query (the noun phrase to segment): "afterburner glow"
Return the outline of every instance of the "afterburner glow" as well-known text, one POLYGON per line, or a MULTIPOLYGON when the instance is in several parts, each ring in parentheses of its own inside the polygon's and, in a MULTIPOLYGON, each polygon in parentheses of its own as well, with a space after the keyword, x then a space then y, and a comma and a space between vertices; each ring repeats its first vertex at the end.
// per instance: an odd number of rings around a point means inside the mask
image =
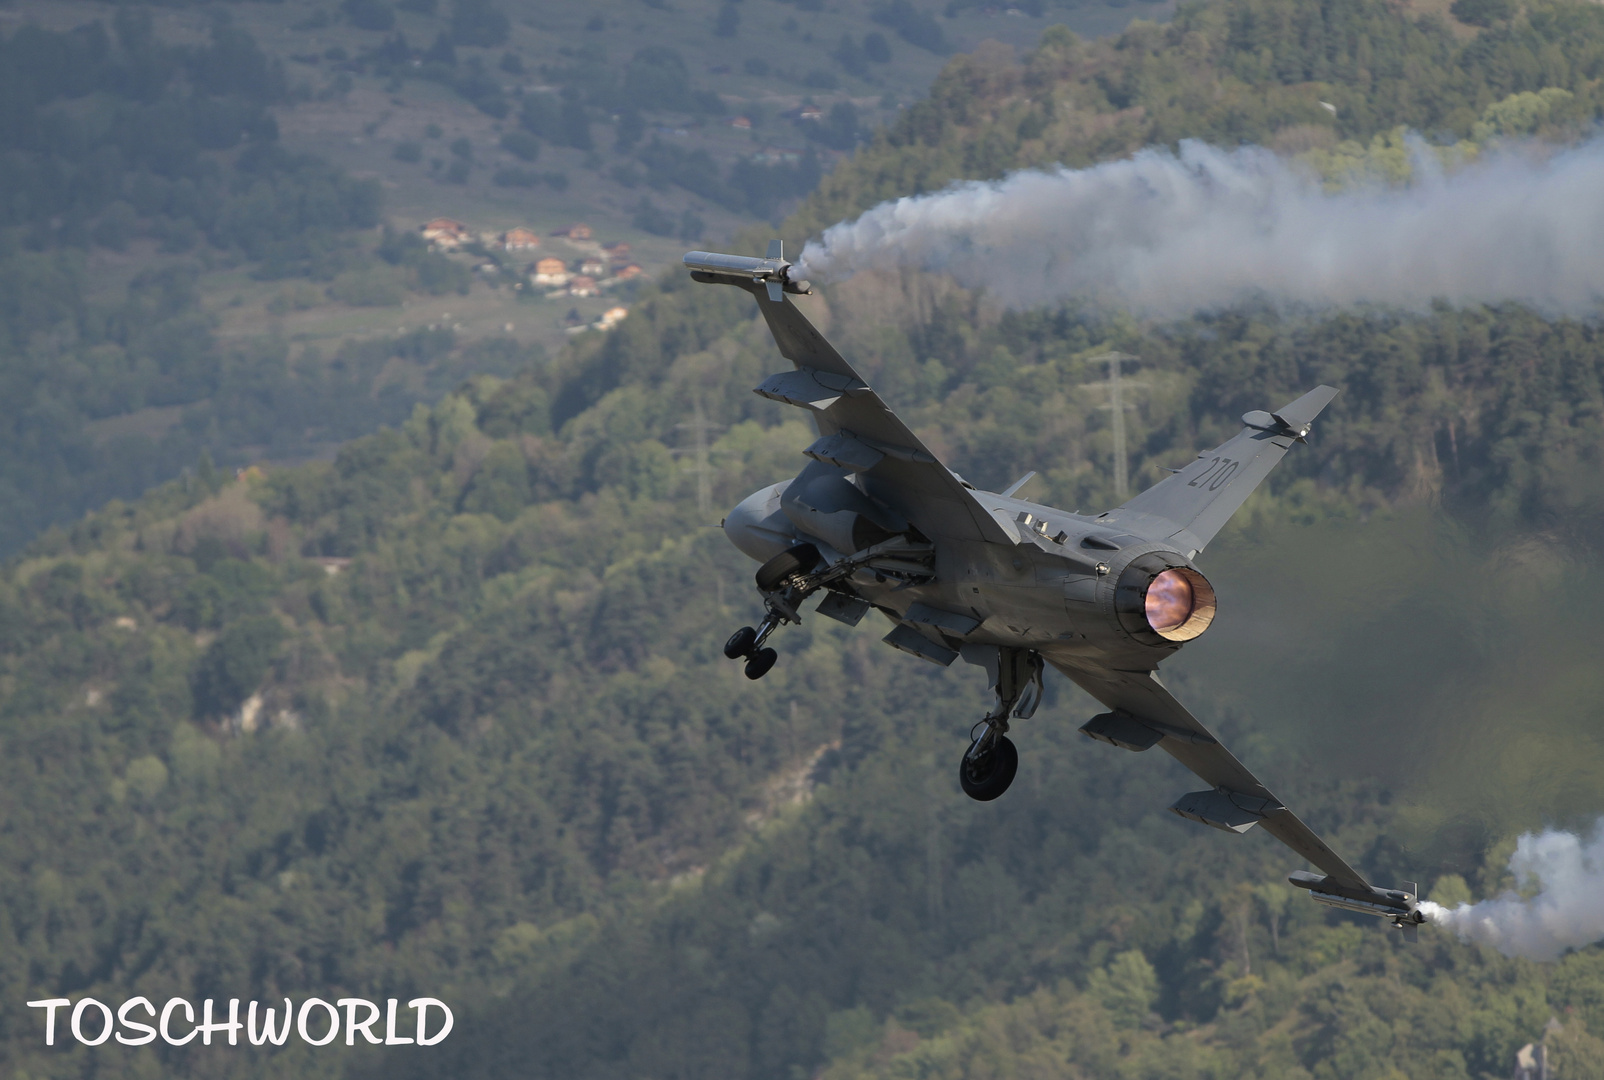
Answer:
POLYGON ((1185 624, 1193 612, 1194 604, 1194 595, 1191 583, 1179 570, 1171 569, 1158 574, 1148 588, 1145 601, 1145 612, 1148 623, 1156 631, 1162 633, 1175 630, 1185 624))

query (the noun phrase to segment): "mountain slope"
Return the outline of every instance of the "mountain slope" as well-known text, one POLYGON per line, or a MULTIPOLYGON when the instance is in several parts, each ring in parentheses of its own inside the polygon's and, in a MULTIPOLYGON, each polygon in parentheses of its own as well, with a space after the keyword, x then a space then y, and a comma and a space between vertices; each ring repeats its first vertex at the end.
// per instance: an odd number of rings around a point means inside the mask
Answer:
MULTIPOLYGON (((554 371, 472 383, 401 426, 350 444, 335 461, 230 481, 203 474, 49 535, 6 571, 4 596, 5 895, 13 969, 30 994, 303 996, 444 994, 461 1008, 460 1070, 492 1076, 535 1058, 589 1076, 631 1060, 670 1075, 705 1074, 714 1051, 733 1074, 812 1066, 873 1043, 893 1057, 953 1026, 953 1009, 1085 979, 1133 946, 1157 972, 1149 997, 1173 1038, 1183 1025, 1221 1025, 1248 999, 1231 988, 1235 881, 1271 884, 1289 867, 1268 846, 1195 835, 1156 813, 1187 780, 1162 764, 1082 744, 1068 723, 1087 706, 1058 695, 1031 726, 1021 791, 995 816, 961 801, 947 772, 984 695, 966 671, 935 672, 878 646, 872 624, 849 631, 814 619, 781 635, 777 672, 751 685, 717 651, 725 634, 755 613, 746 565, 693 506, 694 478, 670 451, 697 405, 727 424, 710 448, 715 508, 788 471, 807 432, 779 407, 745 391, 767 371, 765 333, 740 294, 671 282, 639 306, 636 334, 586 339, 554 371), (550 434, 552 403, 611 372, 621 382, 550 434), (830 793, 801 814, 782 807, 819 781, 830 793)), ((1283 494, 1257 504, 1266 547, 1225 545, 1209 564, 1240 605, 1292 597, 1334 643, 1369 627, 1350 599, 1356 568, 1334 564, 1312 609, 1299 555, 1335 528, 1376 549, 1400 590, 1370 663, 1377 679, 1407 678, 1386 660, 1424 603, 1438 629, 1480 625, 1431 575, 1434 556, 1389 512, 1343 527, 1354 507, 1390 501, 1357 447, 1378 419, 1418 407, 1417 392, 1353 376, 1346 404, 1298 458, 1283 494), (1262 573, 1285 547, 1286 572, 1262 573)), ((1183 693, 1379 878, 1460 872, 1496 889, 1500 867, 1482 854, 1513 825, 1590 808, 1542 787, 1479 820, 1446 795, 1416 791, 1426 816, 1401 816, 1368 790, 1298 782, 1293 756, 1350 738, 1368 701, 1334 689, 1317 730, 1242 707, 1243 681, 1210 672, 1182 667, 1183 693)), ((1400 340, 1433 341, 1469 320, 1500 341, 1554 331, 1516 311, 1367 324, 1243 324, 1240 335, 1188 338, 1184 326, 1135 342, 1157 358, 1170 337, 1198 350, 1155 365, 1142 445, 1158 461, 1184 455, 1229 415, 1267 360, 1293 386, 1319 377, 1331 354, 1291 346, 1354 334, 1360 353, 1401 357, 1400 340)), ((997 437, 1041 422, 1011 415, 1027 387, 1076 374, 1076 353, 1050 359, 1023 348, 1009 365, 977 369, 938 401, 907 384, 919 427, 946 437, 977 476, 1063 463, 1086 435, 1043 444, 997 437)), ((1585 622, 1596 575, 1586 549, 1560 547, 1578 569, 1488 618, 1527 620, 1530 652, 1483 648, 1465 657, 1467 686, 1487 688, 1553 651, 1552 634, 1585 622)), ((1340 956, 1370 966, 1389 948, 1302 904, 1287 910, 1286 970, 1314 995, 1340 956)), ((1462 967, 1468 1002, 1492 993, 1509 969, 1559 1002, 1586 1001, 1591 978, 1508 967, 1440 943, 1413 960, 1416 982, 1462 967)), ((1581 687, 1550 700, 1540 732, 1565 739, 1584 793, 1601 756, 1581 687)), ((361 1061, 301 1049, 270 1059, 281 1075, 335 1074, 361 1061)), ((1487 378, 1557 412, 1565 398, 1495 373, 1521 369, 1527 351, 1507 350, 1487 378)), ((169 1063, 196 1074, 229 1075, 247 1062, 218 1050, 169 1063)), ((11 1065, 31 1070, 30 1015, 9 1016, 11 1065)), ((1509 564, 1497 533, 1478 540, 1463 574, 1509 564)), ((1096 402, 1038 392, 1042 409, 1091 421, 1096 402)), ((1499 445, 1470 425, 1458 435, 1465 456, 1499 445)), ((1225 620, 1218 638, 1234 656, 1251 625, 1225 620)), ((1522 1018, 1483 1050, 1490 1062, 1529 1026, 1522 1018)), ((1270 923, 1252 923, 1246 948, 1261 964, 1270 923)), ((1294 696, 1311 673, 1292 664, 1277 685, 1294 696)), ((1536 490, 1559 522, 1584 520, 1536 490)), ((1420 1047, 1469 1052, 1449 1033, 1420 1047)), ((837 329, 853 334, 844 296, 837 329)))
MULTIPOLYGON (((15 1075, 632 1075, 1253 1076, 1497 1075, 1555 1012, 1579 1055, 1604 1028, 1597 945, 1549 967, 1507 960, 1430 935, 1419 950, 1288 894, 1285 857, 1264 839, 1204 833, 1161 812, 1188 780, 1168 763, 1088 744, 1073 732, 1090 705, 1061 686, 1020 736, 1026 759, 1016 792, 986 808, 964 802, 950 777, 966 730, 987 704, 976 673, 934 670, 877 645, 883 627, 808 621, 779 635, 780 666, 748 684, 717 646, 756 611, 749 565, 709 526, 742 495, 795 471, 806 425, 748 390, 781 363, 745 295, 671 277, 649 288, 614 334, 582 334, 555 359, 496 353, 514 378, 479 378, 322 463, 228 476, 209 468, 43 536, 0 574, 0 933, 5 1067, 15 1075), (44 1052, 25 1000, 61 994, 119 1001, 131 996, 442 996, 458 1010, 459 1033, 436 1052, 326 1049, 44 1052), (709 424, 710 505, 695 506, 698 414, 709 424)), ((1516 830, 1592 816, 1603 755, 1591 654, 1601 587, 1596 548, 1604 350, 1595 327, 1515 308, 1304 315, 1239 310, 1157 326, 1074 310, 1007 314, 929 278, 865 278, 800 302, 932 446, 975 482, 993 486, 1038 468, 1047 500, 1088 511, 1113 502, 1099 355, 1114 346, 1143 360, 1131 475, 1148 481, 1236 428, 1236 417, 1328 380, 1345 391, 1205 564, 1225 598, 1220 623, 1173 668, 1178 692, 1378 881, 1424 880, 1440 899, 1497 893, 1516 830)), ((1005 118, 973 133, 1016 137, 1005 118)))
POLYGON ((1604 15, 1595 5, 1539 2, 1523 6, 1513 17, 1477 31, 1380 0, 1317 4, 1296 0, 1244 1, 1188 6, 1164 27, 1140 22, 1115 38, 1086 42, 1058 27, 1047 30, 1038 49, 1017 64, 1004 52, 982 50, 949 63, 923 100, 822 181, 793 219, 796 233, 809 235, 889 198, 936 190, 957 179, 991 179, 1017 168, 1084 165, 1145 146, 1195 138, 1221 145, 1255 143, 1288 152, 1336 147, 1343 139, 1367 143, 1378 134, 1401 126, 1449 141, 1468 137, 1489 106, 1517 93, 1560 87, 1574 96, 1544 123, 1553 131, 1580 131, 1599 116, 1604 15))

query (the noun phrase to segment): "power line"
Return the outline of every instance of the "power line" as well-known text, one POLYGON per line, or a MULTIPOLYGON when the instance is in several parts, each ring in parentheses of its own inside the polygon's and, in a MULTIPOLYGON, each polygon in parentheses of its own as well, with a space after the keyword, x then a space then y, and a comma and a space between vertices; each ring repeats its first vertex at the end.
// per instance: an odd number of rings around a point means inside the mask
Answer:
POLYGON ((1142 388, 1145 384, 1122 380, 1122 362, 1139 360, 1136 356, 1115 351, 1089 359, 1091 363, 1107 361, 1110 374, 1105 384, 1109 391, 1110 403, 1100 407, 1111 411, 1113 454, 1113 484, 1116 497, 1123 501, 1127 495, 1129 487, 1125 411, 1133 406, 1125 402, 1123 394, 1126 389, 1142 388))
POLYGON ((707 438, 709 430, 718 430, 722 426, 711 424, 706 420, 700 397, 693 398, 693 419, 689 422, 676 425, 677 429, 691 430, 693 441, 692 447, 688 448, 693 455, 693 464, 690 470, 696 477, 696 495, 698 511, 703 518, 711 514, 711 476, 710 451, 707 438))

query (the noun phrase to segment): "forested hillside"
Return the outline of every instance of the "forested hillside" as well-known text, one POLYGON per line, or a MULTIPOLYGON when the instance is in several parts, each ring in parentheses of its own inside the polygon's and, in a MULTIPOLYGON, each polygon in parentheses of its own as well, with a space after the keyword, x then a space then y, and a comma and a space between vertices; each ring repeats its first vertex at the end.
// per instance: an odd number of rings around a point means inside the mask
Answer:
MULTIPOLYGON (((1437 937, 1415 952, 1287 894, 1284 855, 1266 842, 1201 836, 1158 812, 1185 780, 1170 766, 1084 743, 1072 728, 1087 706, 1060 690, 1026 730, 1027 774, 1001 810, 967 805, 947 774, 984 694, 977 678, 933 671, 877 645, 878 630, 808 624, 781 636, 781 668, 753 685, 717 653, 726 629, 750 617, 749 569, 695 510, 693 481, 672 453, 696 404, 728 428, 712 445, 717 507, 791 468, 806 431, 745 389, 766 373, 764 333, 740 293, 671 282, 642 305, 637 331, 586 342, 558 367, 474 382, 400 427, 350 444, 333 464, 179 482, 42 539, 5 578, 5 859, 13 999, 44 993, 445 995, 462 1006, 462 1037, 445 1044, 456 1075, 607 1075, 627 1062, 656 1076, 766 1075, 835 1059, 844 1076, 926 1056, 957 1076, 1003 1025, 1013 1054, 1188 1077, 1204 1062, 1360 1078, 1378 1061, 1437 1063, 1439 1076, 1489 1075, 1555 1011, 1599 1032, 1597 954, 1553 967, 1505 961, 1437 937), (552 404, 582 393, 600 398, 554 431, 552 404)), ((1548 377, 1596 386, 1604 342, 1514 311, 1287 324, 1245 318, 1227 335, 1216 319, 1149 332, 1079 318, 1003 319, 944 346, 951 372, 914 364, 892 394, 970 476, 1004 476, 1032 465, 1099 505, 1085 426, 1098 410, 1078 386, 1088 352, 1113 343, 1152 358, 1142 462, 1182 461, 1244 409, 1326 378, 1347 387, 1329 421, 1210 569, 1248 612, 1280 596, 1383 683, 1407 681, 1419 619, 1455 646, 1466 695, 1444 706, 1419 689, 1410 739, 1433 783, 1422 788, 1335 744, 1363 734, 1373 700, 1306 657, 1245 698, 1246 673, 1183 667, 1187 696, 1382 880, 1464 874, 1485 894, 1502 883, 1497 843, 1518 827, 1587 815, 1603 755, 1584 683, 1516 731, 1475 700, 1556 659, 1601 586, 1590 552, 1572 539, 1476 529, 1468 541, 1388 507, 1440 478, 1421 392, 1450 370, 1477 418, 1455 427, 1461 475, 1480 475, 1476 506, 1520 505, 1574 523, 1597 503, 1551 484, 1578 449, 1512 437, 1598 405, 1597 393, 1560 401, 1525 364, 1563 340, 1548 377), (1476 796, 1489 763, 1428 764, 1463 729, 1476 731, 1498 773, 1534 780, 1491 806, 1476 796), (1480 577, 1514 559, 1532 564, 1524 592, 1485 612, 1482 596, 1442 596, 1443 578, 1480 577), (1325 676, 1319 731, 1251 708, 1325 676), (1373 558, 1312 569, 1302 558, 1330 543, 1364 545, 1373 558), (1352 600, 1356 574, 1395 582, 1378 617, 1352 600), (1321 754, 1353 771, 1300 776, 1300 754, 1321 754), (1509 621, 1527 628, 1514 652, 1481 636, 1509 621), (1521 756, 1531 740, 1569 745, 1566 761, 1521 756), (1384 799, 1367 772, 1409 790, 1407 805, 1384 799), (1382 430, 1428 432, 1363 450, 1382 430), (1362 349, 1317 348, 1349 333, 1362 349), (1385 374, 1351 355, 1390 357, 1385 374)), ((171 1068, 231 1076, 248 1060, 216 1048, 168 1051, 171 1068)), ((41 1070, 31 1016, 11 1005, 5 1019, 13 1064, 41 1070)), ((272 1060, 295 1075, 337 1074, 345 1060, 303 1047, 272 1060)), ((841 292, 832 330, 844 344, 876 331, 841 292)), ((403 1056, 375 1068, 438 1076, 438 1059, 403 1056)), ((884 339, 870 375, 889 387, 897 339, 884 339)), ((1258 632, 1223 625, 1226 657, 1258 632)), ((57 1063, 74 1076, 96 1053, 79 1047, 57 1063)))
MULTIPOLYGON (((1427 928, 1418 947, 1292 894, 1289 857, 1264 836, 1226 837, 1161 812, 1190 780, 1172 763, 1087 742, 1074 731, 1094 706, 1061 683, 1017 735, 1025 760, 1015 790, 997 804, 970 804, 950 774, 986 696, 978 671, 934 669, 877 644, 884 627, 807 621, 776 636, 780 666, 753 684, 718 653, 726 633, 754 616, 751 567, 711 526, 740 496, 795 471, 806 427, 749 389, 781 364, 746 295, 672 277, 644 290, 628 320, 551 358, 419 336, 462 370, 498 367, 323 462, 234 473, 209 467, 42 535, 0 573, 0 977, 0 1058, 12 1076, 806 1077, 1497 1078, 1553 1016, 1556 1076, 1585 1078, 1604 1058, 1604 953, 1595 945, 1550 964, 1509 960, 1427 928), (33 997, 444 997, 459 1028, 437 1049, 42 1047, 33 997), (708 507, 696 505, 696 417, 710 425, 708 507)), ((1441 902, 1499 893, 1518 830, 1591 821, 1604 762, 1596 671, 1604 338, 1595 322, 1551 320, 1519 307, 1306 313, 1238 309, 1160 325, 1079 309, 1007 313, 931 277, 863 277, 798 302, 951 466, 984 487, 1039 469, 1038 498, 1093 512, 1113 503, 1103 352, 1134 354, 1131 477, 1144 484, 1238 429, 1238 417, 1328 381, 1344 392, 1203 562, 1223 597, 1219 623, 1167 672, 1187 701, 1318 828, 1380 882, 1420 881, 1441 902)), ((1601 30, 1595 7, 1543 5, 1475 34, 1380 5, 1225 0, 1102 46, 1053 36, 1018 68, 957 57, 930 103, 840 169, 785 235, 793 239, 875 200, 1032 160, 1088 161, 1155 137, 1265 138, 1311 124, 1291 150, 1370 140, 1417 115, 1337 61, 1410 74, 1422 124, 1465 136, 1510 94, 1562 85, 1580 103, 1545 135, 1591 113, 1601 30), (1264 42, 1312 42, 1337 26, 1323 87, 1264 42), (1340 104, 1337 123, 1274 111, 1306 92, 1340 104), (1148 99, 1069 105, 1128 76, 1148 99), (1256 102, 1233 137, 1219 101, 1256 102)))
POLYGON ((1476 137, 1489 108, 1514 95, 1558 88, 1569 94, 1557 108, 1528 109, 1520 121, 1506 109, 1500 135, 1578 133, 1600 115, 1604 52, 1604 11, 1592 4, 1535 2, 1477 32, 1437 14, 1418 16, 1407 6, 1372 0, 1319 4, 1263 0, 1185 6, 1167 25, 1137 24, 1117 38, 1087 42, 1057 28, 1046 31, 1040 48, 1016 65, 1005 52, 980 52, 952 61, 923 100, 827 178, 792 221, 800 234, 811 234, 885 199, 938 189, 953 180, 996 178, 1011 169, 1057 164, 1080 166, 1144 146, 1197 138, 1223 145, 1257 143, 1290 153, 1339 149, 1358 155, 1376 137, 1403 126, 1442 143, 1476 137))
MULTIPOLYGON (((438 254, 371 237, 380 217, 379 186, 282 148, 271 109, 291 106, 287 74, 259 48, 228 7, 217 10, 206 44, 171 44, 155 36, 149 16, 126 6, 71 32, 23 26, 0 43, 0 178, 9 196, 0 214, 0 339, 10 411, 0 437, 11 449, 0 466, 0 549, 13 551, 41 528, 115 496, 127 497, 195 461, 203 448, 222 464, 315 455, 380 423, 397 423, 416 400, 431 400, 470 370, 511 370, 413 339, 368 342, 362 359, 266 334, 221 338, 215 313, 203 310, 195 284, 215 271, 243 267, 257 280, 287 280, 278 303, 287 311, 334 300, 380 311, 409 294, 455 294, 470 288, 467 268, 438 254), (89 273, 93 259, 130 251, 133 274, 89 273)), ((1180 137, 1262 142, 1305 155, 1333 176, 1378 159, 1404 157, 1391 130, 1404 124, 1445 142, 1532 131, 1563 138, 1595 117, 1604 31, 1596 7, 1546 4, 1467 36, 1464 26, 1376 2, 1323 7, 1277 4, 1200 5, 1163 27, 1141 24, 1116 39, 1085 43, 1058 29, 1022 64, 995 50, 955 58, 925 100, 833 172, 787 229, 797 239, 884 198, 1045 162, 1077 164, 1180 137), (1533 104, 1520 97, 1544 89, 1565 92, 1533 104)), ((663 146, 653 159, 663 184, 702 173, 663 146)), ((779 190, 756 173, 748 178, 765 199, 779 190)))
POLYGON ((8 404, 0 429, 0 549, 11 554, 47 525, 76 516, 114 496, 129 497, 195 463, 204 451, 229 468, 263 456, 281 460, 309 457, 406 415, 419 399, 433 400, 471 371, 507 371, 528 358, 514 341, 468 346, 445 327, 333 346, 292 342, 276 332, 229 340, 218 333, 217 316, 200 303, 198 285, 207 274, 241 267, 262 282, 286 280, 294 304, 332 292, 358 305, 393 301, 372 291, 467 292, 469 270, 400 236, 378 240, 381 189, 375 180, 356 181, 319 159, 283 149, 271 108, 289 100, 284 73, 220 10, 206 45, 174 45, 155 38, 148 12, 119 6, 109 29, 99 21, 65 32, 24 25, 0 41, 0 284, 0 387, 8 404), (128 269, 90 271, 109 259, 128 269))

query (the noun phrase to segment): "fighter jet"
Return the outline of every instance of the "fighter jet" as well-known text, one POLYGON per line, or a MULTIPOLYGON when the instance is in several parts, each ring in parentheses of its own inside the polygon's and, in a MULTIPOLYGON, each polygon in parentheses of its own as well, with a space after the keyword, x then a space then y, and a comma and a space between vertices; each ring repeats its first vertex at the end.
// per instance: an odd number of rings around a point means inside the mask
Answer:
POLYGON ((778 658, 766 641, 782 625, 801 622, 803 601, 822 593, 816 613, 855 626, 873 608, 892 623, 885 644, 938 666, 961 660, 985 669, 996 704, 975 726, 959 767, 959 785, 973 800, 992 801, 1006 792, 1019 767, 1009 721, 1032 717, 1041 699, 1045 666, 1059 671, 1108 709, 1080 727, 1089 738, 1132 752, 1161 747, 1209 785, 1174 801, 1173 813, 1237 835, 1259 825, 1322 872, 1296 871, 1288 880, 1325 904, 1384 917, 1412 938, 1423 921, 1415 889, 1377 889, 1298 818, 1159 682, 1157 664, 1206 631, 1217 613, 1217 595, 1195 559, 1289 449, 1307 439, 1315 419, 1339 391, 1321 385, 1276 410, 1247 412, 1241 432, 1115 509, 1090 517, 1017 498, 1032 473, 997 493, 977 489, 939 461, 789 299, 812 292, 773 241, 762 258, 693 251, 682 260, 697 282, 736 286, 752 293, 782 355, 793 367, 766 378, 754 392, 811 413, 820 437, 802 452, 810 461, 797 476, 755 491, 725 516, 723 527, 732 544, 760 564, 755 577, 766 613, 757 626, 737 629, 723 649, 753 680, 765 676, 778 658))

